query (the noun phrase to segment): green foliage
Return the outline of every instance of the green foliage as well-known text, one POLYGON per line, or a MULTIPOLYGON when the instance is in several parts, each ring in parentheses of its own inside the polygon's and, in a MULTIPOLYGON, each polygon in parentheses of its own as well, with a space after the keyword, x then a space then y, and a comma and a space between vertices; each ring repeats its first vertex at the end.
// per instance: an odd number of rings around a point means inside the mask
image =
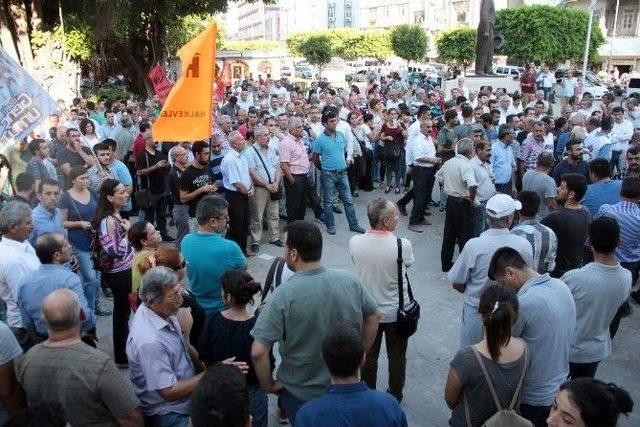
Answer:
POLYGON ((31 44, 34 52, 45 46, 50 45, 62 48, 69 57, 76 59, 87 60, 96 51, 96 46, 92 30, 89 26, 74 15, 69 15, 64 18, 64 33, 60 25, 56 26, 52 31, 45 31, 33 30, 31 34, 31 44))
POLYGON ((428 37, 424 29, 417 25, 411 25, 405 24, 393 28, 390 35, 393 52, 399 57, 408 61, 412 60, 417 61, 423 60, 426 55, 428 47, 428 37))
POLYGON ((298 47, 300 54, 308 60, 310 64, 322 66, 330 61, 332 57, 331 40, 327 35, 312 35, 302 42, 298 47))
POLYGON ((112 89, 97 89, 89 92, 87 99, 92 102, 97 103, 101 98, 105 98, 112 102, 121 99, 128 99, 131 94, 128 90, 112 89))
POLYGON ((222 49, 238 51, 252 51, 256 50, 261 51, 268 51, 281 49, 283 47, 280 43, 273 41, 253 40, 251 41, 223 41, 221 48, 222 49))
MULTIPOLYGON (((495 32, 504 36, 505 42, 498 53, 509 56, 511 60, 523 63, 528 61, 557 63, 567 60, 580 60, 583 56, 588 24, 588 13, 584 10, 569 8, 562 8, 547 6, 520 6, 499 10, 496 15, 496 21, 495 32)), ((597 50, 604 42, 604 38, 597 22, 593 22, 589 56, 594 61, 597 57, 597 50)))
MULTIPOLYGON (((180 48, 196 36, 216 20, 212 14, 206 13, 201 14, 189 14, 181 17, 168 23, 167 28, 166 46, 170 55, 175 55, 180 48)), ((218 49, 222 48, 225 32, 225 27, 219 22, 217 22, 217 36, 216 45, 218 49)))
POLYGON ((476 29, 466 26, 460 26, 441 33, 436 37, 436 44, 440 60, 443 61, 453 61, 466 67, 473 62, 475 55, 476 33, 476 29))
POLYGON ((370 30, 372 31, 363 31, 358 33, 353 37, 347 40, 344 44, 344 48, 341 56, 345 59, 354 59, 366 57, 375 58, 381 60, 393 55, 393 51, 391 46, 390 33, 386 31, 370 30))

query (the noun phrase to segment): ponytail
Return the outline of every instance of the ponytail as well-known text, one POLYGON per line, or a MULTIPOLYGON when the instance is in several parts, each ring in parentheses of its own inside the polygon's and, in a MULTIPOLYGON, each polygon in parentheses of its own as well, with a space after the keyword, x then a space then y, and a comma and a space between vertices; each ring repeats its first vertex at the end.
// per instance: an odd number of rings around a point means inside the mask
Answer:
POLYGON ((486 336, 487 344, 491 358, 494 362, 498 362, 501 354, 501 348, 509 343, 511 336, 511 329, 517 318, 518 306, 518 301, 516 296, 511 290, 499 285, 495 284, 487 287, 481 296, 478 311, 482 318, 486 336))
POLYGON ((612 383, 605 383, 599 380, 591 378, 579 378, 574 380, 566 382, 560 386, 560 390, 566 390, 572 403, 580 410, 582 419, 587 427, 615 427, 620 413, 627 414, 633 410, 633 401, 627 391, 612 383))

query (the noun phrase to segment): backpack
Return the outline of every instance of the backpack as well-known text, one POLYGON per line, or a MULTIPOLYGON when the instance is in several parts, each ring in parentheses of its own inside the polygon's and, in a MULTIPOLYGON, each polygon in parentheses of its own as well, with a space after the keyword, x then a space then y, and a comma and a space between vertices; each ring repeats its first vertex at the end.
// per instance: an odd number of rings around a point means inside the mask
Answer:
MULTIPOLYGON (((525 344, 524 356, 526 361, 519 381, 510 404, 508 408, 503 409, 499 400, 481 356, 475 347, 471 347, 476 358, 477 359, 486 381, 495 404, 498 410, 488 419, 482 425, 482 427, 533 427, 533 423, 520 415, 513 409, 520 393, 526 373, 529 361, 528 356, 528 350, 525 344)), ((464 398, 465 415, 468 426, 472 426, 470 418, 468 402, 465 393, 464 398)))
POLYGON ((271 289, 275 290, 275 288, 281 285, 283 271, 286 264, 286 260, 281 257, 276 257, 273 261, 269 269, 261 295, 261 300, 256 311, 257 314, 263 308, 268 293, 271 289))

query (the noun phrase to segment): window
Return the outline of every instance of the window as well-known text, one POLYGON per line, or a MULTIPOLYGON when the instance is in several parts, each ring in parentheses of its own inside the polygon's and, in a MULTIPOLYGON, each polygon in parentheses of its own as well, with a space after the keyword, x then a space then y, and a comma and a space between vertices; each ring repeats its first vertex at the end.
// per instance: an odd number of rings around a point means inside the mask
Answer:
POLYGON ((627 30, 632 29, 635 16, 635 13, 631 10, 625 10, 623 15, 622 22, 622 28, 623 30, 627 30))
POLYGON ((328 20, 331 21, 335 21, 335 8, 329 8, 328 11, 328 20))
POLYGON ((344 12, 344 19, 346 20, 350 20, 351 18, 351 10, 350 8, 346 8, 344 12))

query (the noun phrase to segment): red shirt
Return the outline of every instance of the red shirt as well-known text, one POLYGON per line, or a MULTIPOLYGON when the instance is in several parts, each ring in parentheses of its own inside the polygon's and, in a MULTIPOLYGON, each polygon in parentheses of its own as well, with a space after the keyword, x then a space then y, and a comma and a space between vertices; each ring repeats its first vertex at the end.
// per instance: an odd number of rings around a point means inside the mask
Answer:
POLYGON ((145 147, 145 142, 143 133, 139 133, 136 137, 134 141, 133 148, 133 152, 134 158, 137 158, 142 151, 143 151, 145 147))
POLYGON ((527 72, 522 75, 521 80, 521 89, 523 93, 527 93, 531 94, 535 93, 536 83, 536 79, 535 74, 532 74, 527 72))

